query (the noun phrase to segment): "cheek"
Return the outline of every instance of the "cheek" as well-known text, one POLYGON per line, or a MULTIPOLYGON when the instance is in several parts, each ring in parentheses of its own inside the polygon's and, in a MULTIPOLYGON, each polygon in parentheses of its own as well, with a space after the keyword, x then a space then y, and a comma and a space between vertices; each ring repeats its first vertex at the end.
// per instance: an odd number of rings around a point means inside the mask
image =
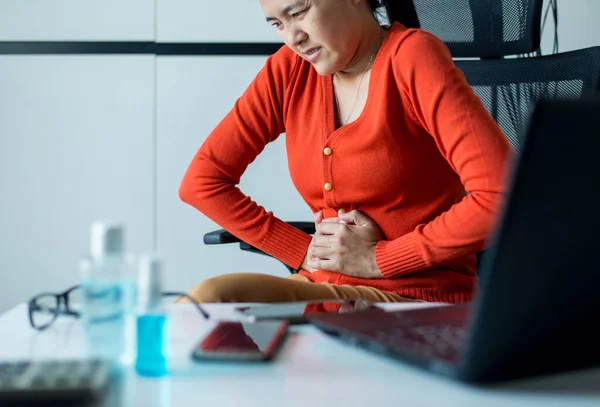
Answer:
POLYGON ((339 33, 334 26, 328 25, 321 25, 320 29, 316 30, 316 35, 318 35, 319 39, 327 45, 336 50, 337 50, 342 42, 342 38, 339 33))
POLYGON ((322 35, 323 41, 330 52, 334 53, 343 59, 350 54, 350 58, 352 53, 353 35, 351 32, 346 33, 345 31, 350 31, 340 27, 330 26, 323 28, 322 35))

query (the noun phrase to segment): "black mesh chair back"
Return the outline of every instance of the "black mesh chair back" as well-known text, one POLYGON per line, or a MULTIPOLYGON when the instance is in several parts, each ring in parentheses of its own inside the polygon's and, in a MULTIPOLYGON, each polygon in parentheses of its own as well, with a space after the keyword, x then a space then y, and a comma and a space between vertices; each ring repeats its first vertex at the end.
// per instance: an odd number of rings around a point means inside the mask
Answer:
POLYGON ((541 57, 466 61, 455 61, 456 65, 464 72, 468 81, 517 151, 519 151, 519 137, 527 123, 531 103, 540 99, 578 99, 586 95, 600 92, 600 46, 541 57))
POLYGON ((432 33, 442 40, 449 48, 454 57, 495 58, 510 55, 527 54, 538 50, 540 45, 543 0, 414 0, 417 15, 421 24, 421 28, 432 33))

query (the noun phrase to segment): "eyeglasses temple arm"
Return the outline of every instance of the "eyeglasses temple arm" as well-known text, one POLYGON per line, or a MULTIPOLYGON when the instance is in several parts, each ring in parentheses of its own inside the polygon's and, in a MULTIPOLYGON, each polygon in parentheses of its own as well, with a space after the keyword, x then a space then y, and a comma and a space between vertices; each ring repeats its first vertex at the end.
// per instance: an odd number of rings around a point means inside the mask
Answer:
POLYGON ((210 315, 197 301, 187 294, 186 293, 176 292, 164 292, 163 291, 162 296, 182 296, 186 298, 192 302, 203 316, 206 319, 210 319, 210 315))

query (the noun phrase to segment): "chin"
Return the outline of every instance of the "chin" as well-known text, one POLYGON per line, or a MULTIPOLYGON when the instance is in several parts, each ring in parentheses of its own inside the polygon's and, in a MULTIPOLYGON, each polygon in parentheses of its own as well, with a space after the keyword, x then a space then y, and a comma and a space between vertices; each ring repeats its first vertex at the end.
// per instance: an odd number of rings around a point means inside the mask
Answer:
POLYGON ((313 67, 319 75, 324 76, 328 76, 332 75, 337 71, 335 68, 330 65, 322 64, 317 63, 312 65, 313 67))

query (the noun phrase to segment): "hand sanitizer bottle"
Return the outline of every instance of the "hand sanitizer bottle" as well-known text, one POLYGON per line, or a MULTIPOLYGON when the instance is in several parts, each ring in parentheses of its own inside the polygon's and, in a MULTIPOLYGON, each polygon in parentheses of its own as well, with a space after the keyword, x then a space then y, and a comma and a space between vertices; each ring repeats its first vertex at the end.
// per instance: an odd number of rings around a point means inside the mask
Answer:
POLYGON ((167 361, 168 337, 169 332, 167 315, 161 304, 162 284, 162 265, 160 259, 155 255, 145 255, 140 258, 139 269, 138 292, 137 339, 137 357, 135 367, 138 374, 144 376, 152 376, 156 377, 165 375, 168 371, 167 361))
POLYGON ((135 270, 135 257, 124 252, 125 227, 121 224, 116 222, 94 222, 91 228, 91 241, 90 256, 81 261, 80 266, 82 293, 82 320, 88 344, 90 356, 114 361, 124 365, 131 364, 134 359, 134 341, 135 270))

